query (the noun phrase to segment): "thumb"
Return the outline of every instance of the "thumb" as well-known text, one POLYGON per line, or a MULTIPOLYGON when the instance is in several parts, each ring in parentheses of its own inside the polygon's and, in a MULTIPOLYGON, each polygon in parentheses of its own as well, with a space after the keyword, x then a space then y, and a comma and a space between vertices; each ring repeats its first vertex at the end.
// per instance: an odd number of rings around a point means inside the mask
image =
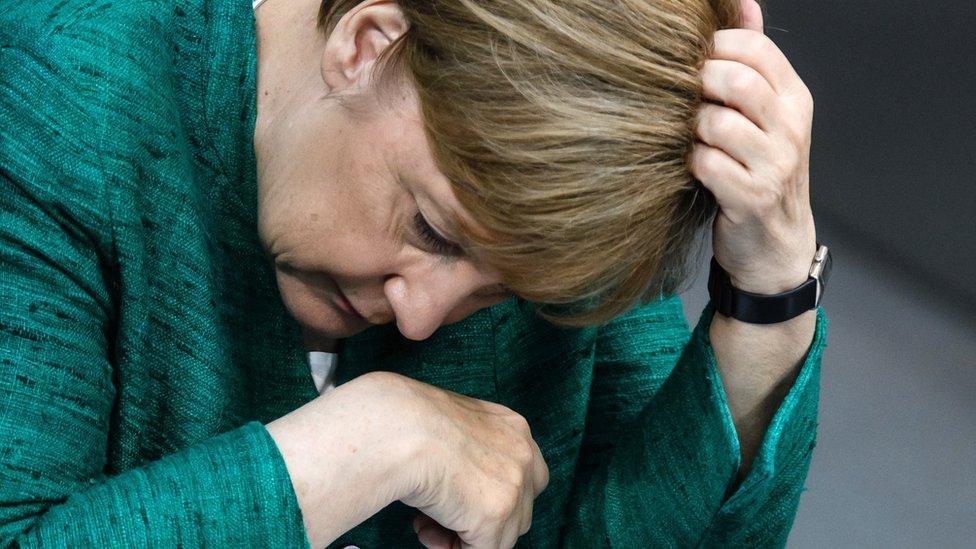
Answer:
POLYGON ((762 33, 764 24, 762 10, 759 4, 754 0, 740 0, 742 9, 741 28, 753 30, 762 33))

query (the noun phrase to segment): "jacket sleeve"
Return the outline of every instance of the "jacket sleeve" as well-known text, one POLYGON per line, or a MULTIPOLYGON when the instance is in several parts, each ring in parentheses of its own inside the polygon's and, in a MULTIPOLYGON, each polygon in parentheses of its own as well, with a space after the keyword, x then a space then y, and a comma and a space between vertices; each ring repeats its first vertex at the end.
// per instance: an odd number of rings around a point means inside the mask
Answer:
POLYGON ((784 546, 792 525, 815 443, 818 407, 821 356, 826 346, 827 319, 821 306, 817 309, 815 333, 796 380, 773 417, 748 474, 736 489, 733 484, 740 462, 739 443, 709 338, 709 328, 715 309, 710 301, 690 335, 678 296, 667 296, 638 308, 598 329, 594 376, 583 443, 561 545, 568 547, 603 547, 784 546))
MULTIPOLYGON (((308 545, 301 514, 284 461, 263 424, 252 422, 115 476, 105 474, 110 430, 120 428, 112 414, 116 391, 111 360, 114 317, 111 288, 104 274, 110 263, 99 251, 97 228, 80 222, 87 206, 45 176, 47 158, 10 140, 0 140, 0 547, 207 546, 300 547, 308 545)), ((25 124, 3 129, 31 131, 25 124)), ((84 168, 66 163, 65 171, 84 168)), ((9 106, 0 100, 0 111, 9 106)))

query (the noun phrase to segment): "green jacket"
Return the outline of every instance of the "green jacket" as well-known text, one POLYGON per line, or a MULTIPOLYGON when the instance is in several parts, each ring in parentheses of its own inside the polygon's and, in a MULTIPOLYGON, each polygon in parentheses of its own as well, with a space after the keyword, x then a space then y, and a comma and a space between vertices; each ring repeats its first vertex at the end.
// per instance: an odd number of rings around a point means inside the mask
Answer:
MULTIPOLYGON (((253 13, 248 0, 111 1, 69 0, 5 0, 0 24, 0 546, 201 546, 302 547, 308 543, 287 469, 264 425, 317 397, 297 326, 280 302, 271 267, 257 239, 255 162, 253 151, 256 57, 253 13)), ((535 502, 532 528, 519 547, 783 546, 794 518, 815 441, 821 361, 828 320, 819 308, 815 335, 797 380, 774 417, 746 481, 729 494, 739 462, 738 442, 708 337, 713 308, 707 305, 691 333, 677 296, 663 296, 601 328, 563 329, 539 320, 524 301, 508 300, 441 329, 423 343, 403 339, 391 323, 347 339, 339 357, 338 384, 371 370, 393 370, 443 388, 506 405, 525 416, 550 468, 550 484, 535 502)), ((419 546, 411 526, 412 510, 396 502, 335 542, 368 548, 419 546)))

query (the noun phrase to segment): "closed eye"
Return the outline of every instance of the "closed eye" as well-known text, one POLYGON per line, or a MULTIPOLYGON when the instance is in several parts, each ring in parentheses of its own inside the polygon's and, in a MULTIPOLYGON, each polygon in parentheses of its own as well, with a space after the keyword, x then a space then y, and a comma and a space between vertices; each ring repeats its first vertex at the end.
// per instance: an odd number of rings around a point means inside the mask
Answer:
POLYGON ((428 247, 431 252, 441 255, 453 257, 459 257, 465 254, 463 249, 458 245, 448 240, 437 233, 429 224, 423 216, 419 209, 414 216, 414 227, 417 234, 420 238, 428 247))

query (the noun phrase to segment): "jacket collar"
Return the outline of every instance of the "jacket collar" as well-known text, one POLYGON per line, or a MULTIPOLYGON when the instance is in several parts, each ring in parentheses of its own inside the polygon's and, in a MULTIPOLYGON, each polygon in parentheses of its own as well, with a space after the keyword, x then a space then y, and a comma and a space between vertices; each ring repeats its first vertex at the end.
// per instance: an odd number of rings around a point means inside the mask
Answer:
POLYGON ((206 30, 204 51, 206 67, 203 125, 217 160, 233 188, 232 194, 238 198, 242 215, 248 226, 257 226, 257 200, 256 161, 253 144, 256 115, 256 83, 257 65, 255 19, 250 2, 236 0, 206 0, 203 12, 206 30))

